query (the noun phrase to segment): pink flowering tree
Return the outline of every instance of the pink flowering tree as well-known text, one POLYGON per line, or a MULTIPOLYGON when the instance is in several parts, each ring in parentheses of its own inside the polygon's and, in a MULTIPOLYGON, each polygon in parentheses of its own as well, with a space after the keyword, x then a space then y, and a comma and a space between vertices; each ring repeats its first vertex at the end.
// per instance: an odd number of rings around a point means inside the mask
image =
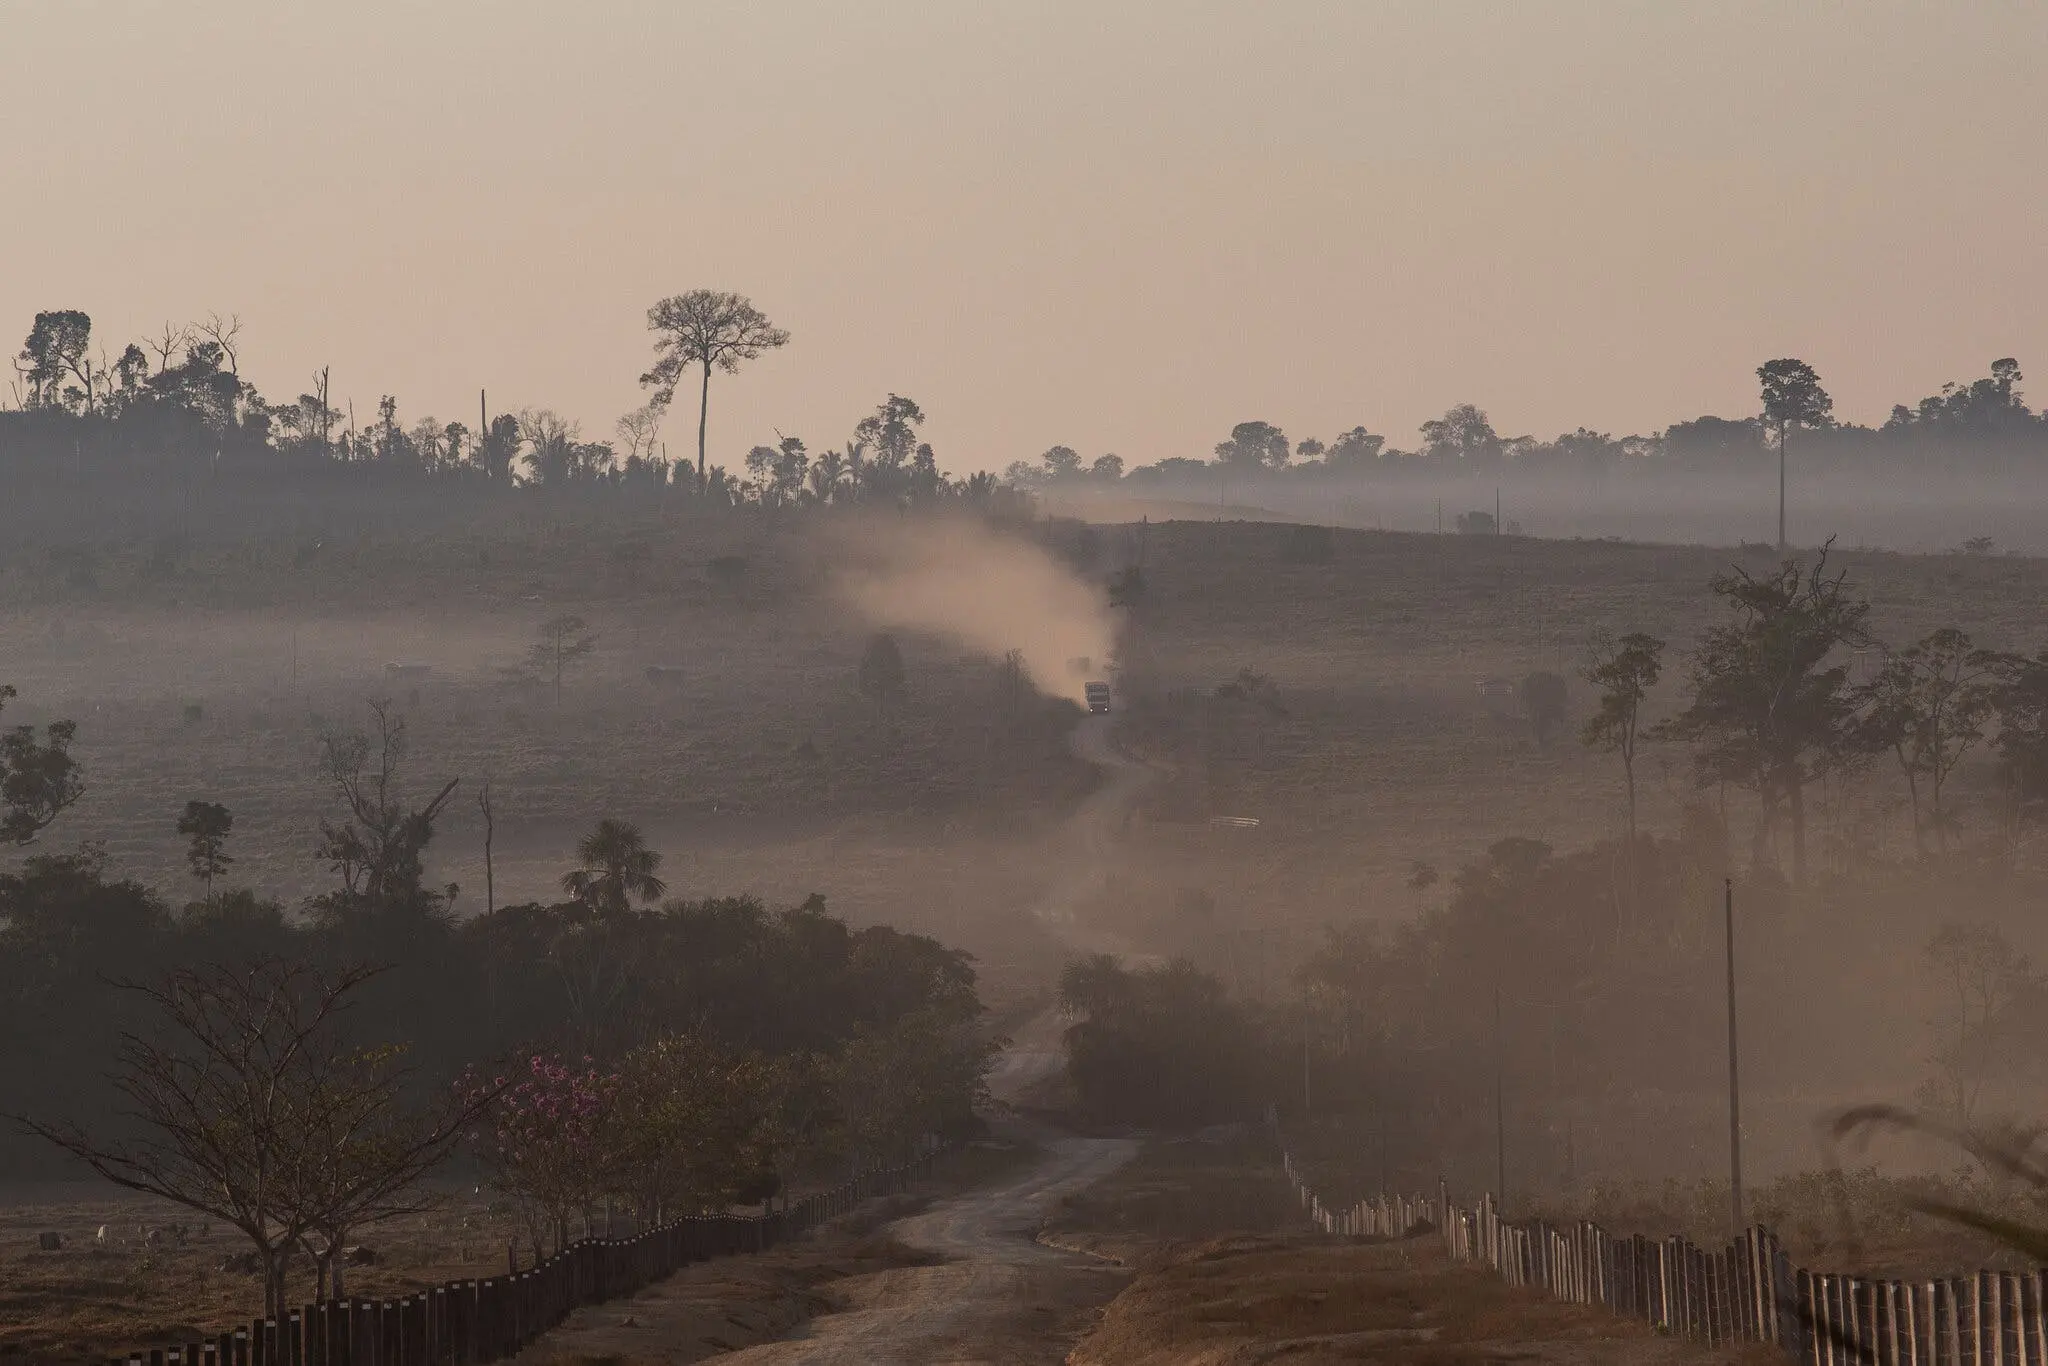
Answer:
POLYGON ((462 1085, 469 1094, 495 1089, 497 1094, 476 1135, 481 1154, 494 1172, 494 1185, 522 1204, 537 1259, 544 1254, 543 1241, 550 1236, 558 1253, 567 1243, 573 1214, 592 1209, 614 1185, 613 1125, 619 1090, 618 1077, 584 1058, 579 1065, 536 1053, 508 1074, 489 1078, 472 1075, 462 1085))

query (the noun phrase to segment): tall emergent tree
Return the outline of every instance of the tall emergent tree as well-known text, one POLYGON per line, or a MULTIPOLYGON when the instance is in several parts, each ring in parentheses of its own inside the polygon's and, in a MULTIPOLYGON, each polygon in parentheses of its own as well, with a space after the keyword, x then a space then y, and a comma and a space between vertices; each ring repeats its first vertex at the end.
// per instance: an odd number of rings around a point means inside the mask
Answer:
POLYGON ((1761 810, 1754 848, 1759 856, 1781 810, 1790 818, 1795 882, 1805 881, 1805 786, 1857 755, 1855 699, 1847 681, 1847 664, 1828 662, 1839 647, 1869 643, 1864 621, 1870 606, 1845 587, 1846 574, 1827 575, 1825 546, 1809 569, 1790 559, 1768 576, 1756 577, 1737 567, 1709 583, 1733 617, 1706 630, 1690 665, 1688 709, 1656 728, 1658 733, 1695 744, 1696 775, 1702 787, 1728 783, 1757 792, 1761 810))
POLYGON ((194 799, 188 802, 176 826, 177 832, 188 838, 187 859, 193 876, 203 882, 206 900, 211 901, 214 878, 226 872, 234 859, 223 851, 233 823, 232 813, 223 805, 194 799))
POLYGON ((758 358, 764 351, 779 348, 789 341, 789 332, 778 328, 743 295, 700 289, 665 298, 648 309, 648 327, 656 333, 656 363, 639 381, 654 390, 653 401, 665 408, 672 402, 676 385, 690 366, 701 367, 698 480, 705 477, 709 379, 713 367, 735 374, 742 362, 758 358))
POLYGON ((1777 430, 1780 461, 1778 531, 1778 547, 1781 552, 1787 548, 1786 517, 1786 446, 1789 430, 1796 426, 1818 427, 1827 424, 1833 401, 1821 385, 1818 375, 1810 365, 1798 359, 1782 358, 1767 362, 1757 370, 1765 424, 1777 430))

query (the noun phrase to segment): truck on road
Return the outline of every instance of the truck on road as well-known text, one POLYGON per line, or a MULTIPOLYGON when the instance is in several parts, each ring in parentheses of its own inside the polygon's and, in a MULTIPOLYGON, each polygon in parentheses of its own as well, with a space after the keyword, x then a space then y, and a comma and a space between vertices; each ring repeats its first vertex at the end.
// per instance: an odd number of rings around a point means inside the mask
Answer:
POLYGON ((1111 709, 1111 690, 1108 682, 1098 681, 1089 681, 1083 687, 1088 710, 1092 713, 1108 713, 1111 709))

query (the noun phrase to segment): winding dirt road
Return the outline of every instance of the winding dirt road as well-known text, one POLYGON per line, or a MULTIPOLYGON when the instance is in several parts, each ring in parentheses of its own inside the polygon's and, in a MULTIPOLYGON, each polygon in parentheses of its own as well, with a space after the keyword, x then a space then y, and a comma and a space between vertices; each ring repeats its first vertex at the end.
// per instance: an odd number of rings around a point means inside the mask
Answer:
MULTIPOLYGON (((1027 1174, 997 1189, 970 1192, 891 1226, 890 1232, 906 1244, 946 1259, 931 1266, 894 1269, 839 1284, 848 1309, 815 1321, 801 1338, 745 1350, 726 1359, 746 1366, 989 1363, 1011 1366, 1060 1362, 1096 1307, 1115 1295, 1122 1275, 1097 1260, 1038 1244, 1036 1233, 1057 1200, 1116 1170, 1136 1152, 1132 1140, 1073 1137, 1020 1124, 1004 1124, 1006 1136, 1036 1143, 1045 1154, 1027 1174)), ((1083 952, 1119 952, 1122 946, 1077 920, 1076 909, 1101 880, 1134 798, 1154 776, 1153 770, 1116 752, 1110 741, 1110 717, 1097 714, 1078 725, 1071 741, 1077 753, 1105 770, 1105 781, 1068 820, 1048 857, 1063 872, 1034 912, 1050 932, 1070 947, 1083 952)), ((989 1079, 997 1097, 1008 1099, 1060 1066, 1059 1018, 1050 1010, 1022 1027, 989 1079)))
POLYGON ((934 1265, 894 1269, 839 1283, 832 1288, 847 1308, 812 1322, 803 1337, 741 1351, 723 1360, 754 1366, 863 1366, 932 1363, 985 1363, 1020 1366, 1060 1362, 1091 1320, 1092 1310, 1112 1297, 1123 1283, 1123 1274, 1099 1261, 1036 1243, 1036 1230, 1059 1197, 1097 1181, 1129 1160, 1134 1146, 1130 1140, 1046 1137, 1045 1155, 1028 1174, 1004 1186, 957 1197, 889 1227, 903 1243, 947 1259, 934 1265))

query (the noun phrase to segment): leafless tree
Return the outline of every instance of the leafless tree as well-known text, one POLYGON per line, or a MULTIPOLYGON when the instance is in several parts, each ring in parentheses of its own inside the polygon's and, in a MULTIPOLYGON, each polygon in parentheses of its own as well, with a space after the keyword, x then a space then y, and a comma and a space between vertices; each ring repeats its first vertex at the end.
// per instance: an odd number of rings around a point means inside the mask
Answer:
POLYGON ((329 447, 332 421, 335 415, 329 403, 330 377, 330 367, 324 366, 314 376, 314 385, 312 396, 316 401, 316 415, 319 442, 324 451, 329 447))
POLYGON ((402 1049, 385 1047, 350 1049, 327 1057, 323 1066, 308 1077, 291 1135, 296 1149, 291 1197, 302 1228, 298 1242, 316 1265, 316 1297, 344 1297, 342 1251, 367 1227, 433 1207, 435 1196, 419 1187, 421 1179, 448 1156, 474 1121, 495 1099, 496 1091, 478 1091, 426 1113, 409 1109, 401 1102, 409 1070, 399 1065, 402 1049))
POLYGON ((486 773, 477 797, 478 806, 484 822, 484 851, 486 867, 486 910, 488 915, 495 910, 493 853, 494 821, 490 775, 486 773))
POLYGON ((596 638, 588 633, 587 623, 581 617, 565 614, 551 618, 540 626, 539 638, 529 651, 528 661, 536 671, 552 680, 556 701, 559 705, 564 674, 567 668, 591 654, 595 650, 596 638))
POLYGON ((171 357, 180 350, 189 347, 195 338, 193 330, 189 325, 177 325, 167 321, 162 326, 160 333, 154 338, 146 340, 145 344, 158 358, 158 368, 159 374, 168 368, 171 357))
POLYGON ((434 823, 461 780, 452 778, 424 808, 410 808, 395 789, 395 776, 406 749, 405 723, 384 699, 368 704, 376 725, 376 736, 332 734, 322 738, 321 767, 343 800, 349 816, 339 827, 323 820, 321 854, 341 877, 345 898, 380 910, 417 897, 424 877, 423 852, 432 837, 434 823))
POLYGON ((211 312, 206 320, 194 325, 193 330, 199 338, 211 341, 217 345, 228 362, 231 374, 238 379, 238 338, 243 324, 238 314, 231 314, 225 319, 217 312, 211 312))
POLYGON ((135 1139, 96 1137, 75 1124, 18 1115, 22 1127, 71 1153, 112 1183, 178 1203, 240 1230, 254 1246, 264 1280, 266 1315, 282 1311, 287 1256, 307 1230, 307 1210, 298 1202, 304 1101, 314 1089, 310 1081, 333 1055, 333 1024, 349 993, 375 974, 361 966, 328 976, 302 964, 268 961, 245 971, 218 967, 179 971, 156 985, 120 984, 155 1004, 162 1019, 153 1029, 122 1034, 113 1084, 129 1101, 141 1131, 135 1139))
POLYGON ((615 425, 616 434, 627 458, 651 459, 654 455, 658 430, 665 411, 665 405, 656 400, 620 416, 615 425))

